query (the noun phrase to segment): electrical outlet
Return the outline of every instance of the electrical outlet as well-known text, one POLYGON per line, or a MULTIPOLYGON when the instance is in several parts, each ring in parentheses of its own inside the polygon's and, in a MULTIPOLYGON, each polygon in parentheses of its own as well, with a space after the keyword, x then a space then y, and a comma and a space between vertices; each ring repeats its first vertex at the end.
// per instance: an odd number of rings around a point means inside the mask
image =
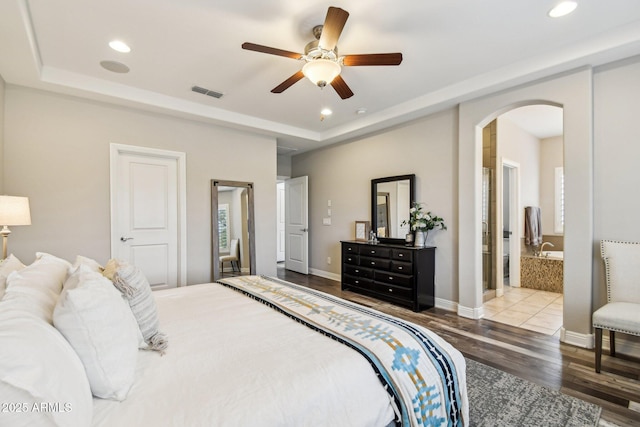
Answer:
POLYGON ((329 264, 330 266, 331 262, 331 257, 327 257, 327 264, 329 264))

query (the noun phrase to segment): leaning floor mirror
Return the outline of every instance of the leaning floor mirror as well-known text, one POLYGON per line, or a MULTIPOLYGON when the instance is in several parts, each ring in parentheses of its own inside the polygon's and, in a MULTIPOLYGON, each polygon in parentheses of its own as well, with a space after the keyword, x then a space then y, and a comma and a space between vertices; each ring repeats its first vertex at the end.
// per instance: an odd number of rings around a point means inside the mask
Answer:
POLYGON ((212 247, 211 272, 211 281, 219 280, 229 269, 234 274, 255 274, 255 239, 253 183, 245 182, 217 180, 211 180, 211 243, 212 247))

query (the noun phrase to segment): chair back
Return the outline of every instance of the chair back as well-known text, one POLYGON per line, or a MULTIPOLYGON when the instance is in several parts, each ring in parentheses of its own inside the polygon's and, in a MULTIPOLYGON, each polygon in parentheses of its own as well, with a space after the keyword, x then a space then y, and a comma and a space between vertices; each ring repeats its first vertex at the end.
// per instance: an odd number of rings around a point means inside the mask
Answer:
POLYGON ((232 256, 236 257, 236 259, 239 259, 239 239, 232 239, 230 243, 230 250, 229 255, 232 256))
POLYGON ((601 243, 601 254, 604 261, 607 287, 607 296, 608 302, 623 302, 640 303, 640 243, 626 242, 603 240, 601 243))

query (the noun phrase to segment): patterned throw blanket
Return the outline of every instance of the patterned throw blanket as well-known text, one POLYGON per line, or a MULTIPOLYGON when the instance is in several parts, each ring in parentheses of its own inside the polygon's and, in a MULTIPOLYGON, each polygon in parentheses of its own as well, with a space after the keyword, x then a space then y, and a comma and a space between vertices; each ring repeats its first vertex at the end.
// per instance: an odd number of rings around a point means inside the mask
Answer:
POLYGON ((463 357, 455 366, 450 352, 451 347, 431 331, 416 325, 321 292, 272 278, 257 276, 241 276, 217 282, 242 293, 356 350, 368 360, 385 386, 392 394, 397 406, 398 422, 403 426, 463 426, 468 424, 468 404, 466 399, 465 370, 463 357))

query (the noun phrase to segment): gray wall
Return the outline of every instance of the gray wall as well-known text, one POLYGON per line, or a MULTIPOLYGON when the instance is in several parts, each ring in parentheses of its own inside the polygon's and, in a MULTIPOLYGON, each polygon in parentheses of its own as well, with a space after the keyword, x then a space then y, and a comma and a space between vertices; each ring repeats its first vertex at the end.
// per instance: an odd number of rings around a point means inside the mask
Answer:
POLYGON ((2 77, 0 75, 0 194, 6 194, 4 191, 4 133, 5 135, 4 129, 5 93, 5 83, 2 77))
POLYGON ((457 117, 456 110, 452 109, 419 120, 407 125, 353 142, 294 156, 292 160, 292 177, 309 175, 310 268, 340 276, 340 240, 354 239, 355 220, 370 220, 371 179, 416 173, 416 200, 426 204, 426 209, 443 218, 449 229, 445 231, 434 231, 429 234, 428 245, 437 246, 436 265, 436 297, 451 301, 457 301, 457 264, 456 189, 456 163, 457 117), (322 226, 322 218, 327 216, 327 199, 332 201, 332 226, 322 226), (327 264, 327 257, 331 257, 332 265, 327 264))
POLYGON ((638 165, 640 158, 640 127, 638 123, 638 114, 640 110, 640 58, 633 61, 624 62, 600 69, 594 76, 594 222, 594 275, 595 291, 594 308, 598 308, 606 302, 606 293, 603 264, 600 258, 599 241, 605 239, 640 242, 640 199, 637 194, 640 183, 640 169, 638 165))
POLYGON ((186 152, 187 170, 187 283, 192 284, 210 281, 211 256, 210 217, 211 212, 210 179, 255 182, 257 273, 275 275, 276 169, 276 139, 216 126, 82 99, 8 85, 5 92, 5 141, 3 161, 6 193, 30 196, 32 226, 15 227, 9 241, 9 250, 25 262, 33 261, 35 251, 46 251, 71 260, 79 253, 105 263, 110 255, 110 220, 109 143, 116 143, 186 152))

